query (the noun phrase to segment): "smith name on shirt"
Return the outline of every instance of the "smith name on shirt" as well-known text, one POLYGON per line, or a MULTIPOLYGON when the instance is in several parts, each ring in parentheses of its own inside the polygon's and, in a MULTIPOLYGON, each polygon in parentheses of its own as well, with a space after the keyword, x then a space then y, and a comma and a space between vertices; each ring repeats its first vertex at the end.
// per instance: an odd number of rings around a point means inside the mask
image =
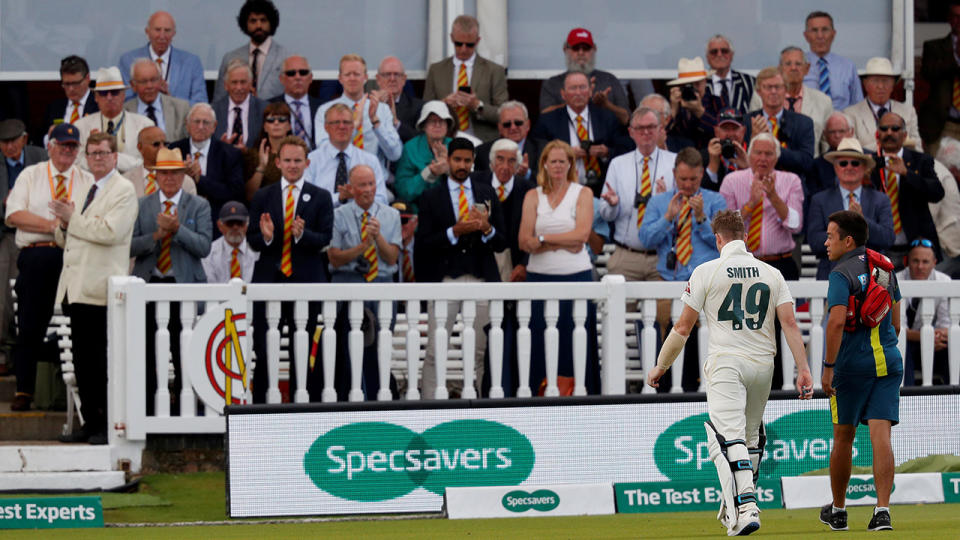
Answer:
POLYGON ((758 268, 754 267, 728 267, 727 272, 728 278, 758 278, 760 275, 758 268))

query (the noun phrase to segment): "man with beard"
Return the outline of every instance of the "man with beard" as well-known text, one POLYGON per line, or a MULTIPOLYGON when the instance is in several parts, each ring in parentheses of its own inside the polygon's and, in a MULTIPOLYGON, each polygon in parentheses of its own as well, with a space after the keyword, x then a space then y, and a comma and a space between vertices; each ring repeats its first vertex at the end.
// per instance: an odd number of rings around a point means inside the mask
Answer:
POLYGON ((543 82, 539 99, 541 114, 563 107, 565 103, 561 95, 566 72, 580 72, 588 75, 592 88, 592 102, 608 110, 616 115, 621 124, 626 125, 629 120, 629 105, 627 96, 622 84, 613 74, 595 68, 596 47, 590 31, 584 28, 574 28, 568 35, 563 45, 567 71, 552 77, 543 82))
POLYGON ((255 95, 265 100, 279 94, 284 90, 279 78, 283 60, 289 56, 288 51, 280 44, 271 40, 279 24, 279 12, 271 0, 246 0, 237 17, 237 22, 242 32, 251 38, 249 43, 225 54, 221 62, 218 78, 212 102, 227 95, 226 83, 227 67, 234 59, 239 59, 250 66, 252 73, 252 87, 255 95))
POLYGON ((252 281, 254 266, 260 254, 251 248, 246 239, 246 235, 249 223, 249 214, 246 207, 242 203, 235 201, 230 201, 221 207, 217 227, 223 236, 212 242, 210 252, 201 262, 208 283, 226 283, 235 278, 240 278, 247 283, 252 281))

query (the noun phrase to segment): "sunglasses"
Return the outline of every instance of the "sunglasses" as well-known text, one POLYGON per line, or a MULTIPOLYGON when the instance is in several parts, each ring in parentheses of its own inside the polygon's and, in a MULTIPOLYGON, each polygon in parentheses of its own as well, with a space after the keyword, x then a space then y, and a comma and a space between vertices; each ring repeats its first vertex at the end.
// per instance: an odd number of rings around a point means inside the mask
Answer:
POLYGON ((911 248, 920 246, 930 248, 932 249, 933 247, 932 241, 927 239, 922 238, 918 238, 909 243, 911 248))
POLYGON ((571 50, 579 52, 586 52, 592 50, 593 47, 587 44, 579 44, 569 47, 571 50))
POLYGON ((512 122, 508 121, 501 123, 502 128, 510 128, 511 126, 516 127, 521 127, 525 124, 525 120, 513 120, 512 122))
POLYGON ((221 221, 225 226, 230 228, 237 227, 242 227, 247 225, 248 221, 244 219, 244 220, 233 219, 235 220, 226 221, 226 222, 221 221))
POLYGON ((284 74, 289 77, 292 77, 296 75, 303 76, 307 76, 312 72, 308 69, 291 69, 286 71, 285 69, 284 74))
POLYGON ((708 54, 716 56, 717 55, 726 55, 730 53, 732 51, 728 48, 714 48, 708 50, 708 54))
POLYGON ((863 165, 863 162, 860 160, 838 160, 837 163, 841 168, 852 167, 859 167, 863 165))
POLYGON ((289 122, 289 116, 268 116, 264 119, 266 123, 284 123, 289 122))
POLYGON ((903 127, 898 125, 894 125, 890 126, 878 126, 878 130, 882 132, 890 131, 896 133, 900 131, 904 128, 903 127))
POLYGON ((473 48, 476 46, 476 42, 467 42, 455 41, 453 42, 456 48, 463 47, 469 48, 473 48))
POLYGON ((122 89, 115 89, 111 90, 98 90, 96 93, 102 97, 111 96, 115 97, 121 95, 125 91, 122 89))

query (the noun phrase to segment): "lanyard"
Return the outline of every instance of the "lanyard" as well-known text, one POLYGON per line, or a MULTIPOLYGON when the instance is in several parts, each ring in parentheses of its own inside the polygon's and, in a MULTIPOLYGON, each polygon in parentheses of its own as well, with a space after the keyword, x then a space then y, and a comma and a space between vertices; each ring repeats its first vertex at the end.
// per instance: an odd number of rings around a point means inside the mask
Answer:
MULTIPOLYGON (((641 178, 640 163, 644 157, 637 149, 637 153, 639 158, 634 160, 635 170, 635 195, 638 200, 642 197, 640 192, 641 188, 640 181, 641 178)), ((653 160, 653 167, 648 169, 651 176, 651 198, 655 190, 655 174, 658 169, 658 165, 660 154, 660 148, 655 148, 653 153, 655 156, 653 160)), ((649 199, 642 201, 645 205, 649 199)))
MULTIPOLYGON (((47 168, 48 178, 51 196, 51 200, 56 200, 56 191, 50 163, 48 160, 47 164, 47 168)), ((73 179, 75 170, 71 170, 68 190, 67 193, 67 199, 72 200, 73 179)))

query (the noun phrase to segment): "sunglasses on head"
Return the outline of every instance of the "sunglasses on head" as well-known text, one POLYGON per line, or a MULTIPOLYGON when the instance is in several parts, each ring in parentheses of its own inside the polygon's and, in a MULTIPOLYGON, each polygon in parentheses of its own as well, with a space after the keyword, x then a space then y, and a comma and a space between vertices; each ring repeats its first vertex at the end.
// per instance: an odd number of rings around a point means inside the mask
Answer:
POLYGON ((899 125, 893 125, 889 126, 878 126, 878 130, 882 132, 890 131, 896 133, 900 131, 904 128, 903 127, 899 125))
POLYGON ((932 241, 927 239, 919 238, 914 240, 910 243, 910 247, 912 248, 920 246, 930 248, 932 249, 933 247, 932 241))
POLYGON ((863 165, 863 162, 860 160, 838 160, 837 163, 841 168, 850 167, 859 167, 863 165))
POLYGON ((457 47, 462 47, 473 48, 476 46, 476 42, 467 42, 455 41, 453 42, 456 48, 457 47))
POLYGON ((510 128, 512 123, 513 128, 514 127, 520 127, 524 125, 526 121, 522 120, 515 120, 511 121, 507 121, 500 124, 504 128, 510 128))
POLYGON ((111 90, 98 90, 96 93, 102 97, 111 96, 117 96, 121 95, 124 91, 123 89, 115 89, 111 90))
POLYGON ((270 123, 282 123, 289 122, 289 116, 268 116, 265 118, 265 122, 270 123))
POLYGON ((721 54, 726 55, 730 53, 732 51, 728 48, 712 48, 714 49, 709 49, 708 52, 711 55, 719 55, 721 54))
POLYGON ((305 76, 309 75, 311 73, 309 69, 290 69, 284 71, 284 74, 289 77, 292 77, 296 75, 305 76))

